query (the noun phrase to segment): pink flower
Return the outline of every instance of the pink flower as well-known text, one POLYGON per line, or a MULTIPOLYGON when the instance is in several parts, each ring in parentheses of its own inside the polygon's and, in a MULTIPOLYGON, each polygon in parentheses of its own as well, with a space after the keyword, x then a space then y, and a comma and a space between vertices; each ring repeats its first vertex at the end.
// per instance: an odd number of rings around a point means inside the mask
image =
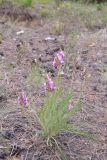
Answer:
POLYGON ((24 92, 23 90, 22 92, 18 97, 18 101, 19 105, 23 106, 27 106, 28 102, 28 99, 25 93, 24 92))
POLYGON ((56 69, 58 69, 58 67, 60 64, 58 60, 57 61, 57 57, 55 57, 53 61, 53 67, 56 69))
POLYGON ((57 57, 60 62, 60 64, 63 64, 64 63, 64 59, 61 54, 57 54, 57 57))
POLYGON ((61 50, 60 49, 59 54, 63 61, 64 61, 64 57, 65 57, 63 50, 61 50))
POLYGON ((53 81, 49 75, 47 73, 46 78, 46 83, 44 83, 44 86, 45 90, 51 91, 55 90, 55 86, 53 81))
POLYGON ((70 103, 68 106, 68 107, 69 112, 72 108, 73 109, 74 106, 70 103))
POLYGON ((62 64, 64 64, 64 53, 61 49, 59 52, 55 57, 53 61, 53 65, 55 69, 59 69, 62 64))

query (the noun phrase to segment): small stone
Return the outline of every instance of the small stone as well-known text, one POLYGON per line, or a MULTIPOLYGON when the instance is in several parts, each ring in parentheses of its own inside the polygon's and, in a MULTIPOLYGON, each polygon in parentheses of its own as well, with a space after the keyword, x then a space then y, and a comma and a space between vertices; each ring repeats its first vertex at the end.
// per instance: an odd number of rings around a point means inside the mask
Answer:
POLYGON ((3 131, 2 134, 6 139, 10 139, 14 137, 14 134, 10 131, 3 131))
POLYGON ((21 31, 16 32, 16 35, 20 35, 24 33, 24 30, 19 30, 21 31))
POLYGON ((56 41, 56 38, 52 37, 47 37, 46 36, 45 41, 56 41))
POLYGON ((83 54, 87 54, 89 50, 90 49, 86 49, 81 52, 83 54))
POLYGON ((6 159, 7 155, 4 151, 0 150, 0 159, 6 159))
POLYGON ((62 77, 64 75, 64 71, 61 71, 60 74, 62 77))
POLYGON ((40 56, 38 60, 43 63, 46 62, 47 62, 47 60, 46 56, 40 55, 40 56))
POLYGON ((7 100, 7 98, 6 97, 1 95, 0 98, 0 103, 7 100))
POLYGON ((35 51, 37 49, 33 48, 32 47, 32 51, 35 51))
POLYGON ((33 46, 33 42, 31 41, 28 43, 32 46, 33 46))
POLYGON ((0 56, 3 57, 4 55, 4 53, 2 52, 0 52, 0 56))
POLYGON ((54 53, 52 50, 48 49, 45 50, 45 51, 47 55, 53 55, 54 53))

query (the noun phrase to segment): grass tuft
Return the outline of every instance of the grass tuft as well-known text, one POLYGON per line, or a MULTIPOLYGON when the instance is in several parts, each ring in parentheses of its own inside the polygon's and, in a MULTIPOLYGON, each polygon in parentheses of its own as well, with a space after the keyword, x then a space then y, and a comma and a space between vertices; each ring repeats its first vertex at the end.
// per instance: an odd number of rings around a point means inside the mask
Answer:
POLYGON ((73 96, 73 92, 71 91, 66 94, 61 100, 60 97, 62 94, 62 93, 61 89, 57 89, 54 93, 47 93, 47 96, 46 96, 44 105, 39 114, 40 120, 43 130, 43 132, 46 137, 50 137, 54 136, 62 131, 68 131, 70 127, 72 128, 72 125, 70 126, 69 123, 68 124, 69 118, 70 118, 76 114, 81 109, 80 100, 78 100, 76 104, 72 110, 70 111, 69 112, 67 105, 68 107, 69 102, 72 98, 73 96))

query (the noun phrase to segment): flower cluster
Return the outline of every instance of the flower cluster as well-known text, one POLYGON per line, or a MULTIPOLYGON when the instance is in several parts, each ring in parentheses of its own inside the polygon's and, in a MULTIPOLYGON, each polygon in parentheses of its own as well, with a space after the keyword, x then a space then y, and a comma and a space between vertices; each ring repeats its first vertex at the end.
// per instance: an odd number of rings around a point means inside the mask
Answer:
POLYGON ((20 95, 18 97, 18 104, 21 106, 27 106, 28 104, 28 99, 25 93, 24 92, 23 90, 20 95))
POLYGON ((55 86, 53 81, 50 76, 50 75, 47 74, 46 77, 46 83, 44 83, 44 86, 45 90, 52 91, 56 90, 55 89, 55 86))
POLYGON ((53 62, 53 66, 55 69, 59 69, 61 66, 62 65, 64 64, 64 58, 65 56, 63 51, 61 49, 57 55, 56 53, 56 57, 55 55, 53 62))
MULTIPOLYGON (((49 92, 48 93, 47 96, 44 97, 44 103, 42 107, 39 111, 40 112, 36 113, 31 109, 29 113, 35 113, 39 122, 41 126, 43 131, 43 135, 49 138, 54 136, 61 132, 62 131, 71 131, 72 127, 72 125, 70 129, 70 125, 68 122, 71 117, 72 116, 76 113, 78 112, 80 106, 79 102, 77 105, 77 97, 73 97, 73 94, 71 90, 70 91, 66 91, 66 93, 64 93, 63 87, 62 89, 58 86, 60 83, 60 78, 61 78, 60 74, 59 74, 62 68, 63 63, 64 65, 64 60, 65 56, 63 51, 61 49, 55 56, 52 63, 54 68, 58 72, 56 81, 56 85, 54 82, 51 77, 51 74, 46 74, 44 86, 45 91, 49 92)), ((28 104, 28 100, 27 96, 23 90, 18 97, 18 102, 21 108, 21 110, 22 114, 26 115, 24 111, 26 111, 23 109, 28 109, 30 108, 26 107, 28 104)))
MULTIPOLYGON (((60 69, 61 65, 65 64, 64 63, 64 58, 65 56, 63 51, 61 49, 56 55, 54 58, 53 63, 53 67, 58 70, 60 69)), ((56 90, 55 89, 55 85, 50 75, 48 73, 46 76, 46 83, 44 83, 44 86, 45 90, 52 91, 56 90)))

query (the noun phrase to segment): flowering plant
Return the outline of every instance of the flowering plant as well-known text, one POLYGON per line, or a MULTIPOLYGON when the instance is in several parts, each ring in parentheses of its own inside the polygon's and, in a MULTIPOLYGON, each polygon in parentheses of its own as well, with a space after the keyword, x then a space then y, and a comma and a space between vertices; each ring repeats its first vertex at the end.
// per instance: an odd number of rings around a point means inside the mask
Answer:
MULTIPOLYGON (((75 97, 75 96, 72 90, 67 91, 66 94, 63 88, 59 87, 60 85, 61 75, 59 74, 61 70, 61 68, 64 63, 64 53, 61 49, 58 54, 55 55, 53 62, 53 66, 58 72, 57 77, 55 83, 52 79, 50 74, 46 74, 46 80, 44 84, 44 88, 46 93, 46 98, 45 96, 44 104, 41 109, 40 109, 38 114, 36 114, 36 115, 41 126, 42 127, 43 135, 49 138, 51 138, 56 135, 62 131, 66 131, 78 134, 83 135, 90 137, 94 137, 93 136, 85 132, 81 132, 72 124, 70 122, 71 117, 72 117, 79 111, 80 111, 82 106, 81 103, 80 99, 81 99, 81 96, 79 96, 79 98, 75 97)), ((23 92, 18 96, 18 101, 21 107, 23 113, 24 109, 28 104, 28 99, 25 93, 25 92, 21 91, 23 92)))
POLYGON ((59 73, 60 73, 61 67, 64 63, 64 53, 61 49, 58 54, 54 57, 53 64, 53 66, 56 70, 57 68, 58 73, 56 81, 56 83, 55 84, 51 77, 51 76, 47 74, 46 77, 46 82, 44 85, 46 92, 47 90, 46 97, 44 103, 44 105, 40 111, 39 114, 39 121, 42 127, 44 135, 49 138, 54 136, 57 134, 62 131, 70 131, 75 128, 69 123, 68 123, 71 117, 72 116, 81 109, 80 97, 79 99, 73 99, 74 95, 72 90, 70 91, 68 91, 68 93, 64 95, 64 90, 63 88, 59 88, 60 80, 61 77, 59 73))
POLYGON ((54 136, 60 132, 63 131, 70 131, 72 127, 68 122, 71 117, 72 116, 79 110, 81 105, 79 99, 76 103, 75 106, 72 107, 72 110, 69 106, 69 102, 73 96, 73 92, 70 92, 66 94, 63 98, 64 99, 60 99, 61 93, 61 89, 57 89, 52 93, 47 93, 47 94, 44 105, 40 112, 39 116, 40 120, 43 130, 45 136, 50 137, 54 136))
MULTIPOLYGON (((63 149, 60 143, 55 138, 56 135, 63 131, 69 132, 80 135, 85 136, 92 138, 94 138, 93 135, 89 134, 90 133, 80 131, 72 124, 70 122, 71 117, 73 117, 81 108, 82 107, 80 99, 81 99, 81 94, 78 99, 74 94, 72 90, 66 91, 66 95, 64 88, 61 88, 60 85, 61 81, 61 77, 60 73, 62 68, 62 65, 64 65, 64 53, 61 49, 58 54, 55 55, 53 62, 53 67, 57 70, 58 74, 57 73, 56 81, 53 80, 50 74, 46 74, 45 82, 44 85, 44 89, 46 93, 46 96, 44 100, 44 104, 41 109, 40 109, 38 114, 33 112, 34 113, 33 115, 37 117, 38 121, 41 126, 42 130, 42 135, 46 137, 47 139, 47 144, 50 145, 54 144, 57 148, 59 152, 61 157, 63 157, 63 159, 67 160, 67 157, 63 150, 63 149)), ((18 100, 23 112, 23 109, 27 106, 28 102, 28 100, 26 95, 23 91, 18 98, 18 100)))
POLYGON ((23 90, 18 97, 18 104, 21 106, 21 110, 23 114, 25 108, 28 104, 28 100, 27 96, 23 90))

